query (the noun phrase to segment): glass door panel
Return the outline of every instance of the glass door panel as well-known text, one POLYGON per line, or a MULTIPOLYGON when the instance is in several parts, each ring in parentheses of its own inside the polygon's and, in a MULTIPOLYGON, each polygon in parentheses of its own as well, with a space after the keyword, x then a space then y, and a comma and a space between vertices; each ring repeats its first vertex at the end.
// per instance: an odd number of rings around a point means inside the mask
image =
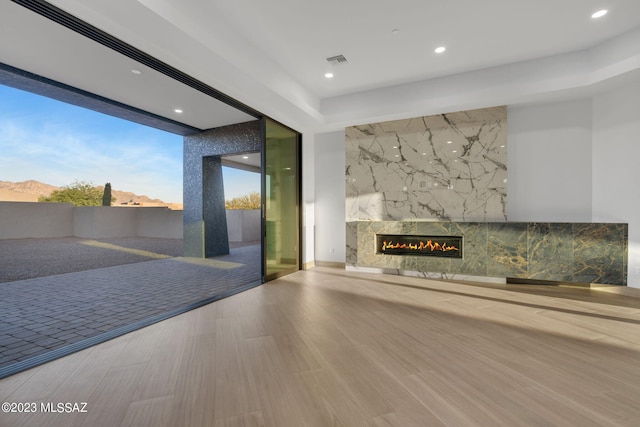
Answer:
POLYGON ((264 264, 264 282, 298 270, 300 265, 300 211, 299 207, 300 195, 299 175, 300 171, 299 152, 299 133, 292 130, 266 117, 264 121, 265 138, 263 174, 263 190, 264 264))

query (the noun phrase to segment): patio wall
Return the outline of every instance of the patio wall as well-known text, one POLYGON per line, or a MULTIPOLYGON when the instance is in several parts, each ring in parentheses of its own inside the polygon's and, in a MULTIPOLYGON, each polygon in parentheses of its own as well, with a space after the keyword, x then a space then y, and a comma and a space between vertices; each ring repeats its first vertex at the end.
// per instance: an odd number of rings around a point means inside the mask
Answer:
POLYGON ((73 205, 66 203, 42 203, 16 202, 0 202, 0 239, 37 238, 45 238, 68 237, 73 235, 73 205))
POLYGON ((242 242, 259 241, 261 237, 260 216, 260 209, 254 210, 226 210, 227 225, 228 231, 228 237, 230 242, 242 242))
MULTIPOLYGON (((95 238, 140 237, 183 239, 183 211, 159 207, 76 207, 66 203, 0 202, 0 239, 45 238, 70 237, 95 238)), ((260 210, 226 210, 227 218, 229 241, 234 242, 260 241, 260 210)))
POLYGON ((169 238, 182 239, 183 212, 162 207, 76 207, 67 203, 0 202, 0 239, 75 237, 92 238, 136 237, 169 238))

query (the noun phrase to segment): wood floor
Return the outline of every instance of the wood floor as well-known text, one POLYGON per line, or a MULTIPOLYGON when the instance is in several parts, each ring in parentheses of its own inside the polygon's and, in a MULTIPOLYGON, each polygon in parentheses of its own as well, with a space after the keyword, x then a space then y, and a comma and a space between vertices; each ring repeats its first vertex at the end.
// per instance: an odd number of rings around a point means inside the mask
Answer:
POLYGON ((583 289, 533 286, 464 284, 385 275, 372 275, 327 268, 317 268, 295 274, 0 381, 0 402, 36 403, 37 413, 0 413, 0 426, 148 426, 161 427, 194 426, 640 426, 640 299, 583 289), (86 413, 42 413, 42 405, 57 408, 57 403, 86 403, 86 413))

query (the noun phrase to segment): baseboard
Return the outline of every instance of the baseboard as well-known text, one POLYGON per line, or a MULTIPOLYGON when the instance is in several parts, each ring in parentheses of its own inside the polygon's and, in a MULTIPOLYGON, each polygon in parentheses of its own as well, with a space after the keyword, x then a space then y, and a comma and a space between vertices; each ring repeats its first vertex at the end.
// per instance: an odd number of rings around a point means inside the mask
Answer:
POLYGON ((322 261, 316 260, 315 262, 315 266, 322 267, 334 268, 345 269, 346 265, 346 263, 342 262, 326 261, 322 261))

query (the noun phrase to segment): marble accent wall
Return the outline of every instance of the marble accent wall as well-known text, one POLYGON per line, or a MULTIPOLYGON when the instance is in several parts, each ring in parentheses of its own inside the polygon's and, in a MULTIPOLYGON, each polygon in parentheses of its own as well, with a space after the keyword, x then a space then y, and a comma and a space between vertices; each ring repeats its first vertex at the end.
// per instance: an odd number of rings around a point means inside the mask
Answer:
POLYGON ((431 219, 443 221, 506 221, 507 150, 506 106, 357 126, 346 128, 346 222, 362 220, 386 220, 431 219))
POLYGON ((348 223, 348 227, 355 233, 356 252, 348 252, 348 265, 355 267, 370 267, 391 270, 416 272, 425 277, 440 278, 460 278, 464 276, 506 278, 516 278, 568 282, 627 285, 628 225, 615 223, 531 223, 509 222, 441 222, 419 221, 359 221, 348 223), (386 255, 375 253, 375 234, 455 235, 464 237, 463 259, 439 258, 405 255, 386 255))

